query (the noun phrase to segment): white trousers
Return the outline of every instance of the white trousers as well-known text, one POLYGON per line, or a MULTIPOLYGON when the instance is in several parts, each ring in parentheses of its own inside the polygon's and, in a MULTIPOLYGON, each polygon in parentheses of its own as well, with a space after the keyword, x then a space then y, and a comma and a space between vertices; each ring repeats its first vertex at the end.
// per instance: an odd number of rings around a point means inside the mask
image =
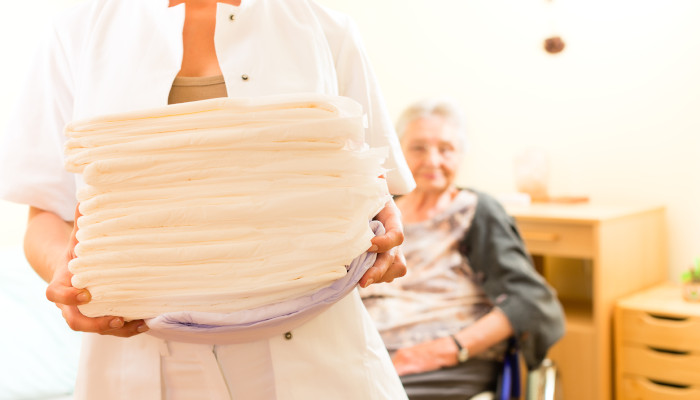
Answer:
POLYGON ((353 400, 380 400, 407 399, 381 338, 364 308, 356 289, 353 292, 308 323, 284 335, 244 344, 214 346, 167 341, 143 334, 127 339, 92 334, 84 335, 75 399, 79 400, 144 399, 189 400, 193 399, 280 400, 344 399, 353 400))

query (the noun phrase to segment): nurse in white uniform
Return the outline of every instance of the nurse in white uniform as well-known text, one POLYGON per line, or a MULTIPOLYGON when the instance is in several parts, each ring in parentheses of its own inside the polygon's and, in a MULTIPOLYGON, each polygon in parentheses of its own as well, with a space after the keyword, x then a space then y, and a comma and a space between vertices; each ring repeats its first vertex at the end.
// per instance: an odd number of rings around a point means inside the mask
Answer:
MULTIPOLYGON (((347 16, 327 9, 309 0, 152 0, 88 0, 56 20, 32 68, 19 105, 0 147, 0 197, 31 206, 24 249, 31 265, 49 284, 46 296, 59 306, 70 328, 85 331, 75 399, 402 399, 406 397, 384 347, 355 290, 312 321, 279 337, 238 345, 203 345, 165 341, 149 335, 143 321, 124 322, 120 317, 87 318, 78 312, 76 305, 90 300, 89 293, 72 288, 66 262, 72 257, 76 178, 63 170, 63 127, 73 120, 167 105, 174 77, 201 77, 223 75, 228 96, 241 97, 307 92, 347 96, 361 103, 368 117, 367 142, 372 146, 388 146, 392 152, 386 163, 388 187, 394 195, 409 192, 414 184, 402 156, 355 26, 347 16)), ((406 273, 404 261, 396 249, 404 237, 393 201, 376 217, 387 226, 387 234, 372 241, 380 255, 375 264, 361 279, 360 286, 389 281, 406 273)))

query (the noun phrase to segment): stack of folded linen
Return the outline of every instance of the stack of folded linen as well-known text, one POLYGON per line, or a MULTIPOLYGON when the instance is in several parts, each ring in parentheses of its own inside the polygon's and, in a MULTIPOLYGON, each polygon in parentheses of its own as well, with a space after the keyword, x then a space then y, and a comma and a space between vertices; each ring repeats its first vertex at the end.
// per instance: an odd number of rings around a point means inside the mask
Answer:
POLYGON ((346 97, 314 95, 296 95, 240 99, 213 99, 75 122, 66 127, 66 169, 82 175, 85 185, 78 190, 79 211, 76 257, 69 264, 75 288, 88 288, 93 300, 79 308, 86 316, 119 315, 129 320, 155 317, 167 313, 186 311, 214 313, 232 313, 308 296, 347 275, 347 266, 370 247, 373 233, 368 223, 389 198, 382 167, 387 149, 369 149, 364 143, 362 106, 346 97))

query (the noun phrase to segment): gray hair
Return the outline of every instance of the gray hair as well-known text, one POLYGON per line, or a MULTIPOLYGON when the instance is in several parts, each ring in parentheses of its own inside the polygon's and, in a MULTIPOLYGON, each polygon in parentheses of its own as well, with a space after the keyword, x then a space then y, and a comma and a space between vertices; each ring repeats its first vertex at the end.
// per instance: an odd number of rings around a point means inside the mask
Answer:
POLYGON ((412 122, 418 119, 433 116, 437 116, 441 117, 457 131, 460 148, 460 152, 464 152, 467 147, 466 129, 463 115, 458 106, 452 100, 446 99, 425 99, 411 105, 404 110, 397 122, 396 129, 399 139, 402 139, 406 127, 412 122))

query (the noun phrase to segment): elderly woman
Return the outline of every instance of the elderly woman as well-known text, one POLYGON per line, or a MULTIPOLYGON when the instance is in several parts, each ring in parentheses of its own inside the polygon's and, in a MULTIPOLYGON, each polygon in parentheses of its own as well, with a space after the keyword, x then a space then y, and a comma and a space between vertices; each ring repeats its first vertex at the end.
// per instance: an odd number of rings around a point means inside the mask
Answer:
POLYGON ((466 399, 482 391, 495 390, 508 338, 516 337, 529 368, 538 367, 549 349, 564 333, 563 312, 553 291, 535 271, 513 221, 496 200, 481 192, 455 187, 455 177, 466 148, 461 115, 451 103, 436 101, 424 101, 409 107, 400 118, 397 127, 404 153, 417 185, 416 189, 395 201, 402 214, 405 236, 403 247, 408 269, 405 277, 390 284, 366 289, 362 292, 363 300, 379 329, 410 399, 466 399))

